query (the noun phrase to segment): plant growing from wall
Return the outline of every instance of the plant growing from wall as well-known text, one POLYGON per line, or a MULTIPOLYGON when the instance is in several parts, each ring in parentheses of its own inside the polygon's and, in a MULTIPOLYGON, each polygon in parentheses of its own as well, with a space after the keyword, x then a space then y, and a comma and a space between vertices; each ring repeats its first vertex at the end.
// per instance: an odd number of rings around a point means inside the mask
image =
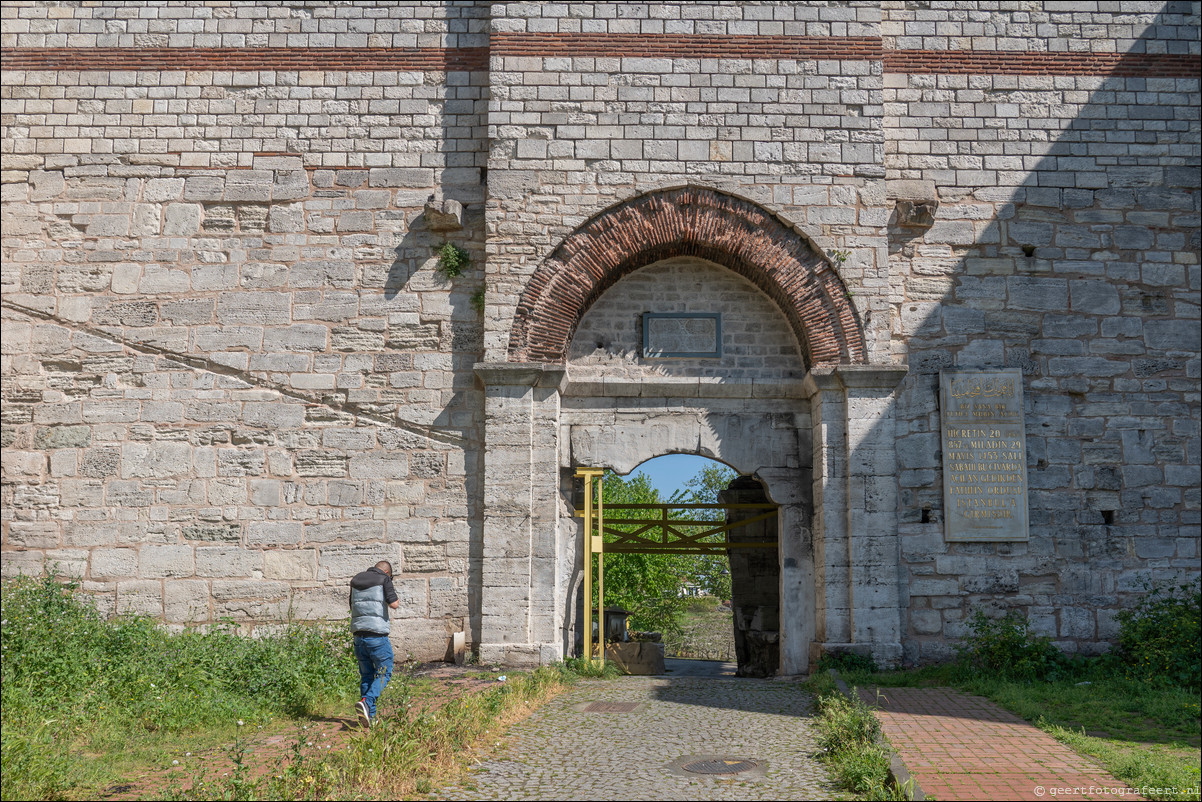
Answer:
POLYGON ((1026 617, 1017 611, 1011 610, 1002 618, 990 618, 982 610, 975 610, 968 623, 969 633, 957 648, 961 662, 968 670, 1024 682, 1053 680, 1066 669, 1066 656, 1053 645, 1050 638, 1033 632, 1026 617))
POLYGON ((482 314, 484 312, 486 303, 486 291, 484 287, 480 287, 470 298, 470 303, 477 312, 482 314))
POLYGON ((1154 684, 1164 684, 1196 689, 1202 684, 1202 662, 1199 658, 1202 626, 1202 586, 1196 578, 1193 582, 1173 587, 1154 587, 1130 609, 1119 612, 1117 618, 1120 624, 1119 653, 1126 665, 1128 676, 1154 684))
POLYGON ((467 251, 448 241, 443 243, 437 250, 438 262, 436 268, 443 276, 449 279, 459 276, 470 264, 470 256, 467 251))

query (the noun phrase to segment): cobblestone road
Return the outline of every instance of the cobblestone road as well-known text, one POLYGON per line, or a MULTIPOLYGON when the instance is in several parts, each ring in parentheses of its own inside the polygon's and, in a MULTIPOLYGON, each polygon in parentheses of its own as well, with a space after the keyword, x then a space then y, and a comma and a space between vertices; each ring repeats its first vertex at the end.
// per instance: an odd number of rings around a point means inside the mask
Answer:
POLYGON ((743 679, 706 679, 687 677, 626 677, 607 681, 584 681, 513 728, 489 760, 477 766, 460 786, 443 789, 437 796, 449 800, 778 800, 833 799, 836 793, 824 768, 811 756, 817 751, 810 719, 811 701, 796 682, 743 679), (751 768, 724 778, 682 770, 682 764, 719 758, 744 763, 710 763, 693 768, 751 768), (636 706, 631 712, 589 712, 587 706, 610 702, 609 709, 636 706))

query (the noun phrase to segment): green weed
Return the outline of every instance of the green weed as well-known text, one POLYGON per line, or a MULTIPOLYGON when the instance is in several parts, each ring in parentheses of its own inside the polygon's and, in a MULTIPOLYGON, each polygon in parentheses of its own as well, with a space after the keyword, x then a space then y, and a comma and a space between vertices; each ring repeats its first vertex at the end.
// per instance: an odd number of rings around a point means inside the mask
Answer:
POLYGON ((1120 612, 1117 617, 1120 623, 1119 653, 1125 664, 1128 676, 1146 681, 1198 689, 1202 684, 1202 612, 1202 580, 1195 580, 1192 584, 1151 588, 1134 608, 1120 612))
POLYGON ((469 253, 465 250, 450 242, 445 242, 437 250, 438 261, 436 269, 445 277, 449 279, 459 276, 469 266, 471 261, 469 253))
POLYGON ((201 741, 226 736, 239 720, 259 725, 276 716, 311 714, 333 704, 347 705, 357 686, 357 672, 346 631, 295 625, 275 636, 251 639, 239 636, 230 625, 172 635, 144 617, 103 618, 89 600, 76 594, 76 584, 50 577, 9 581, 0 588, 0 694, 4 711, 2 743, 3 798, 55 798, 117 778, 131 762, 155 762, 182 733, 201 741))
POLYGON ((1064 654, 1052 644, 1050 638, 1032 633, 1025 616, 1012 610, 1001 618, 990 618, 978 610, 970 617, 969 626, 970 633, 958 648, 961 660, 970 670, 1008 679, 1029 680, 1052 680, 1063 671, 1066 661, 1064 654))
POLYGON ((871 708, 860 700, 854 688, 850 699, 836 689, 826 672, 817 672, 807 685, 816 695, 818 742, 822 750, 820 758, 828 764, 841 788, 856 795, 857 799, 880 800, 907 799, 906 790, 895 787, 889 779, 890 752, 883 739, 879 722, 871 708))
POLYGON ((1057 739, 1079 752, 1098 758, 1113 776, 1140 792, 1145 798, 1161 800, 1198 800, 1200 777, 1199 759, 1196 748, 1126 743, 1118 740, 1090 736, 1039 720, 1038 725, 1057 739))
POLYGON ((562 662, 563 670, 580 677, 608 679, 615 678, 623 675, 622 670, 611 661, 607 661, 603 664, 598 661, 585 660, 584 658, 567 658, 562 662))

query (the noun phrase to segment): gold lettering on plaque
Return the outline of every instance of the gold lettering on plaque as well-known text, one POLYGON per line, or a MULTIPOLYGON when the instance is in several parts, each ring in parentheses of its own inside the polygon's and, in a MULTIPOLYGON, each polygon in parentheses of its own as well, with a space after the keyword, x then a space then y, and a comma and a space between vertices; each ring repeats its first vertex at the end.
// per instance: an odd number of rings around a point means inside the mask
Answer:
POLYGON ((1023 421, 1021 372, 1015 369, 995 371, 945 371, 940 374, 945 536, 948 541, 1024 541, 1028 539, 1028 518, 1025 440, 1023 421))

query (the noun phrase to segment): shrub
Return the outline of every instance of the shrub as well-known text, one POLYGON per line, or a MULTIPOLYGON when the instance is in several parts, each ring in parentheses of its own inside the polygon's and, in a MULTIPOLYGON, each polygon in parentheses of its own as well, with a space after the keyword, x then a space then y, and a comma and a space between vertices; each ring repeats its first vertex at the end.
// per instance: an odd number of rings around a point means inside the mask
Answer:
POLYGON ((970 633, 957 648, 962 666, 1003 679, 1026 681, 1051 681, 1064 672, 1068 664, 1067 657, 1053 645, 1048 637, 1033 634, 1024 615, 1012 610, 1002 618, 992 619, 979 610, 974 612, 969 622, 970 633))
POLYGON ((147 618, 121 616, 110 620, 99 614, 89 598, 75 594, 78 585, 49 576, 40 579, 22 578, 4 583, 0 591, 0 698, 5 712, 0 747, 4 779, 3 798, 60 798, 92 771, 86 752, 106 754, 146 742, 137 736, 152 733, 167 735, 248 720, 263 721, 277 714, 313 713, 324 703, 346 703, 357 694, 357 673, 347 630, 294 625, 277 635, 254 639, 237 636, 233 625, 172 635, 147 618))
POLYGON ((1202 649, 1202 618, 1199 611, 1202 606, 1202 582, 1196 581, 1174 587, 1154 587, 1131 609, 1120 612, 1117 617, 1120 624, 1119 653, 1127 668, 1128 676, 1146 681, 1198 689, 1202 683, 1202 664, 1199 656, 1202 649))
POLYGON ((175 730, 252 714, 313 712, 319 700, 351 693, 357 685, 348 632, 293 624, 276 636, 251 639, 239 636, 232 625, 219 626, 207 632, 193 631, 172 635, 147 618, 122 616, 110 620, 100 616, 88 598, 75 595, 76 585, 50 576, 38 580, 20 579, 3 585, 2 667, 5 713, 11 702, 39 715, 53 711, 52 719, 77 723, 92 719, 101 709, 109 719, 150 730, 175 730))
POLYGON ((450 242, 446 242, 437 249, 438 261, 437 270, 448 279, 459 276, 470 264, 470 257, 467 251, 450 242))

